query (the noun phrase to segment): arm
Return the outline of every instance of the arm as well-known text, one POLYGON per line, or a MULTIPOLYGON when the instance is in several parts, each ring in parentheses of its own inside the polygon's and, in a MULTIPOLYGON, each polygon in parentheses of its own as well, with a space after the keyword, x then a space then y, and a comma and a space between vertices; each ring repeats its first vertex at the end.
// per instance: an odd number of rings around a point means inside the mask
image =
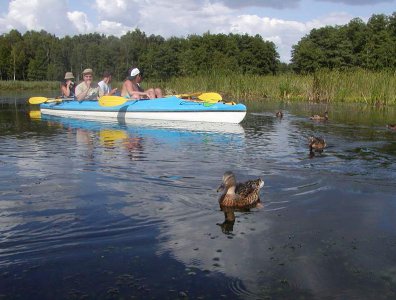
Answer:
POLYGON ((62 84, 61 86, 61 90, 62 96, 69 97, 70 95, 70 87, 69 89, 70 82, 69 82, 65 85, 62 84))
POLYGON ((111 90, 108 95, 114 95, 114 93, 119 89, 115 88, 111 90))
POLYGON ((145 92, 141 92, 135 89, 131 81, 130 82, 129 80, 125 82, 125 86, 128 92, 131 97, 131 98, 135 98, 139 99, 142 96, 147 96, 149 95, 145 92))

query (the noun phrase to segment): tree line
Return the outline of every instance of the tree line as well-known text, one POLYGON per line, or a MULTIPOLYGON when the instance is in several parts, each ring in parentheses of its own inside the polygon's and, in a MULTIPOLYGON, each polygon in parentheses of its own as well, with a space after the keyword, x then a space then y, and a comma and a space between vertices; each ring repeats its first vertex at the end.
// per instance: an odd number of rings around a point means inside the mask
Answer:
POLYGON ((191 35, 186 38, 173 37, 165 40, 162 36, 148 35, 137 29, 119 37, 102 35, 97 33, 63 37, 59 38, 45 31, 29 31, 22 35, 16 30, 12 30, 8 33, 0 36, 0 80, 26 80, 30 81, 51 80, 60 80, 66 71, 72 71, 77 76, 86 68, 92 68, 97 75, 106 70, 113 72, 113 77, 118 80, 124 79, 127 71, 131 66, 137 66, 144 70, 145 75, 158 79, 165 79, 176 76, 188 76, 205 74, 214 70, 219 73, 228 72, 263 75, 276 73, 279 59, 274 43, 266 41, 259 35, 254 36, 235 34, 215 34, 191 35))
POLYGON ((16 29, 0 36, 0 80, 15 80, 44 81, 61 80, 66 71, 72 71, 77 78, 85 68, 92 68, 97 75, 106 70, 113 72, 113 77, 117 80, 123 80, 129 67, 136 66, 144 70, 145 75, 157 79, 165 80, 172 77, 201 75, 206 74, 234 74, 265 75, 285 72, 312 73, 321 69, 340 70, 359 68, 370 70, 396 70, 396 12, 389 16, 383 15, 373 15, 366 24, 359 18, 353 19, 345 26, 329 26, 313 30, 293 46, 291 63, 287 64, 279 62, 279 55, 273 42, 263 40, 260 35, 250 36, 246 34, 215 34, 191 35, 185 38, 173 37, 166 39, 157 35, 147 35, 139 29, 131 31, 120 37, 102 35, 97 33, 71 36, 60 38, 45 31, 28 31, 22 35, 16 29))
POLYGON ((318 29, 314 29, 306 36, 301 39, 297 44, 293 46, 291 64, 294 71, 298 73, 312 73, 321 69, 338 70, 348 70, 358 68, 375 71, 389 70, 393 71, 396 70, 396 11, 392 15, 388 16, 381 14, 373 14, 366 24, 359 18, 352 19, 347 25, 341 26, 328 26, 318 29))

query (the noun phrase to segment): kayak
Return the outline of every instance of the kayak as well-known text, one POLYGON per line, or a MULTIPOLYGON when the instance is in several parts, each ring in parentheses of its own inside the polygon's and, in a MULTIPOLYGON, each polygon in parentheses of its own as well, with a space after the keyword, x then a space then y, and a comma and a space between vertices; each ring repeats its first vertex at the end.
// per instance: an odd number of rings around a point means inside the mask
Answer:
POLYGON ((241 122, 246 115, 247 110, 245 104, 239 104, 220 102, 193 101, 179 98, 175 96, 153 99, 128 100, 120 105, 110 106, 106 106, 100 105, 98 101, 90 101, 88 100, 80 102, 72 99, 66 99, 61 101, 45 102, 40 104, 40 110, 42 115, 47 115, 87 119, 115 119, 126 123, 131 120, 141 119, 160 120, 183 121, 233 123, 237 124, 241 122))

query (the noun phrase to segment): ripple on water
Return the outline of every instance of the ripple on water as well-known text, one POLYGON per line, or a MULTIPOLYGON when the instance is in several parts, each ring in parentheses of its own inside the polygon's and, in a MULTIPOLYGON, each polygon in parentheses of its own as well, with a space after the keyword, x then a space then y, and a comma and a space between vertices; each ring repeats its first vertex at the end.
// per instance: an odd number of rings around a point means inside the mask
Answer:
MULTIPOLYGON (((362 286, 377 292, 395 290, 391 280, 384 280, 382 274, 390 274, 394 250, 395 134, 378 128, 372 129, 334 118, 328 123, 316 123, 309 120, 307 111, 294 112, 291 108, 280 121, 269 112, 248 115, 241 132, 233 134, 197 132, 193 130, 159 131, 155 128, 136 128, 111 124, 110 129, 130 138, 128 147, 121 141, 112 141, 100 131, 105 125, 85 131, 89 140, 77 135, 77 129, 42 123, 28 134, 21 134, 11 125, 12 134, 2 138, 0 157, 0 265, 24 264, 23 268, 40 261, 42 268, 26 272, 15 281, 14 274, 3 277, 1 282, 29 294, 29 280, 41 279, 48 269, 61 279, 51 281, 51 288, 62 290, 65 273, 87 278, 87 283, 77 280, 82 290, 98 294, 100 286, 114 286, 114 279, 128 273, 137 273, 146 278, 150 289, 160 292, 171 283, 173 290, 190 290, 179 295, 195 298, 204 292, 192 293, 196 277, 207 289, 221 295, 247 299, 263 298, 256 291, 263 290, 266 295, 284 296, 283 287, 296 281, 302 290, 314 291, 320 285, 330 291, 340 289, 341 281, 357 285, 348 295, 352 298, 362 286), (226 170, 233 170, 241 181, 261 177, 266 181, 260 195, 265 208, 238 213, 229 218, 219 209, 216 190, 226 170), (329 146, 321 153, 309 154, 306 138, 311 135, 324 136, 329 146), (305 265, 312 276, 299 276, 305 265), (324 275, 312 282, 316 273, 324 275), (372 262, 372 253, 380 253, 372 262), (118 253, 116 249, 128 249, 118 253)), ((110 290, 121 298, 130 296, 119 289, 110 290)))

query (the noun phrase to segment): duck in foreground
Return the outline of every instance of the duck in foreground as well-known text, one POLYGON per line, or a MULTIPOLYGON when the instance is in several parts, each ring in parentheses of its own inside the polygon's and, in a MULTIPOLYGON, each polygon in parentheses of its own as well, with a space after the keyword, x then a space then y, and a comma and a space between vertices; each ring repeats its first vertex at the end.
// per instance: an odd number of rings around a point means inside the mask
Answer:
POLYGON ((319 115, 313 115, 309 118, 312 120, 321 121, 327 121, 328 119, 328 112, 326 111, 323 116, 319 115))
POLYGON ((264 181, 260 178, 242 183, 237 183, 235 176, 232 171, 228 171, 223 174, 222 183, 217 190, 218 191, 222 190, 223 192, 219 199, 219 203, 221 208, 226 207, 241 208, 250 207, 254 206, 260 202, 260 190, 264 185, 264 181))
POLYGON ((310 137, 309 138, 309 147, 310 151, 316 150, 320 151, 324 149, 327 145, 325 139, 321 137, 316 137, 312 136, 310 137))

